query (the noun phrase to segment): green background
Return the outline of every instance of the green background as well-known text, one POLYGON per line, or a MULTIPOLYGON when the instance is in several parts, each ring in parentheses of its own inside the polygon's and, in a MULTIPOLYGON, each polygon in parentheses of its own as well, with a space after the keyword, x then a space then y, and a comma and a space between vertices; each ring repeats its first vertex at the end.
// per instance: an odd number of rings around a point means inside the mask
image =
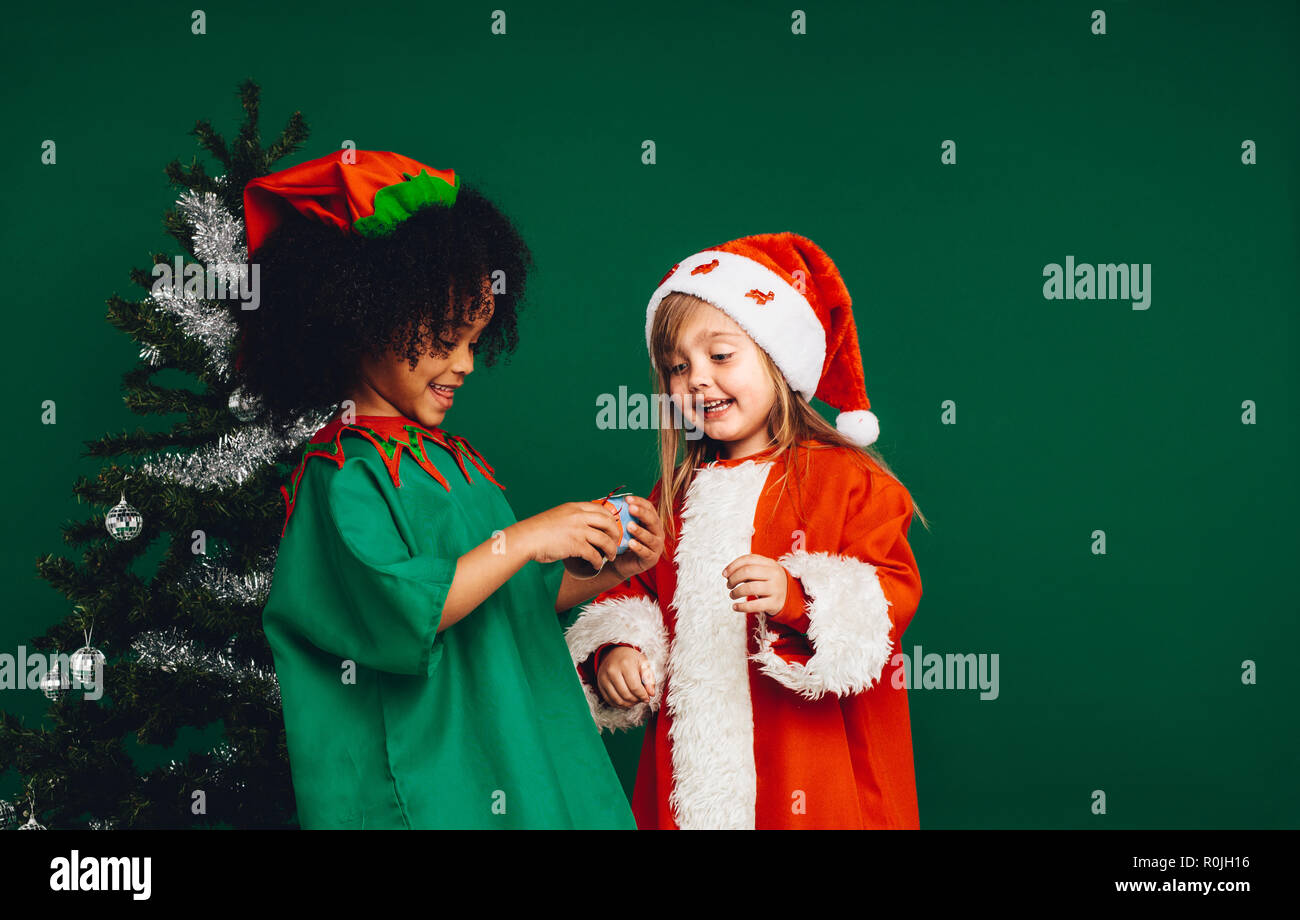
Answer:
MULTIPOLYGON (((812 237, 836 260, 852 293, 881 451, 933 524, 910 531, 925 593, 902 650, 1000 655, 1000 694, 912 689, 910 696, 922 828, 1297 827, 1297 719, 1296 485, 1297 123, 1300 17, 1294 2, 1109 2, 1106 35, 1091 34, 1091 3, 806 3, 808 35, 790 34, 791 3, 508 4, 506 36, 490 34, 492 4, 442 5, 206 3, 207 35, 190 34, 190 7, 159 3, 25 5, 7 12, 2 164, 9 181, 2 241, 10 287, 4 385, 10 416, 0 650, 11 652, 69 612, 64 599, 33 575, 36 555, 61 551, 60 521, 88 516, 69 486, 98 467, 80 456, 83 441, 137 425, 118 390, 139 349, 102 319, 107 295, 139 296, 125 272, 175 244, 161 231, 160 213, 176 199, 161 166, 197 150, 187 130, 201 117, 232 137, 241 115, 233 90, 248 75, 262 84, 264 141, 300 108, 314 133, 295 163, 353 142, 458 170, 516 218, 538 261, 516 357, 475 374, 446 422, 496 465, 519 517, 624 484, 646 493, 652 483, 654 432, 597 430, 596 395, 648 389, 643 306, 659 278, 680 257, 741 235, 790 230, 812 237), (1154 297, 1145 312, 1122 301, 1044 300, 1042 266, 1070 256, 1083 263, 1151 263, 1154 297), (58 402, 58 425, 39 424, 44 399, 58 402), (58 142, 57 166, 40 164, 42 140, 58 142), (1258 166, 1241 164, 1242 140, 1258 144, 1258 166), (1258 404, 1258 425, 1241 424, 1242 401, 1258 404), (1242 685, 1242 661, 1257 662, 1258 685, 1242 685), (941 143, 957 143, 957 165, 940 164, 941 143), (657 164, 641 163, 642 140, 657 142, 657 164), (1107 555, 1091 553, 1093 530, 1106 531, 1107 555), (941 424, 943 401, 956 402, 957 424, 941 424), (1093 815, 1090 795, 1106 792, 1107 814, 1093 815)), ((619 773, 631 784, 639 735, 609 742, 619 773)), ((35 716, 44 708, 39 693, 8 691, 0 706, 35 716)))

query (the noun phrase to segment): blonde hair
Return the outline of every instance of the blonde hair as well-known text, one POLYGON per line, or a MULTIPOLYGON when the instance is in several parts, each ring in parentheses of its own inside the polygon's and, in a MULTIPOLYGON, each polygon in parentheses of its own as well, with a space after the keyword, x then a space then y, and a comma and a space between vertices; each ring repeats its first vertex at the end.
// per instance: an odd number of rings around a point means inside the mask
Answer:
MULTIPOLYGON (((762 366, 776 396, 766 425, 776 457, 789 456, 785 473, 779 482, 791 494, 797 514, 803 517, 799 493, 812 450, 836 447, 849 449, 865 470, 882 472, 892 478, 898 479, 876 450, 855 444, 822 417, 803 396, 795 393, 764 349, 756 346, 762 366), (804 452, 804 471, 799 470, 801 444, 804 452)), ((659 428, 660 490, 657 510, 669 533, 673 530, 673 510, 678 496, 685 494, 698 468, 717 457, 717 443, 703 434, 694 440, 681 437, 680 430, 670 415, 668 401, 660 402, 663 415, 659 428)), ((692 295, 674 292, 665 296, 657 308, 652 324, 651 343, 654 383, 659 393, 670 393, 669 370, 683 327, 702 307, 714 305, 692 295)), ((914 504, 914 515, 928 531, 930 523, 914 504)))

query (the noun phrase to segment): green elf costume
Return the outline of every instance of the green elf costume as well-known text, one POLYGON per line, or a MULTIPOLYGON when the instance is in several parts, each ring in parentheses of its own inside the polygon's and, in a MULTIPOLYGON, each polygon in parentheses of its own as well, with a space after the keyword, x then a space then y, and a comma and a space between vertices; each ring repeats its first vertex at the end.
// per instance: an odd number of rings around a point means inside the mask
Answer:
MULTIPOLYGON (((590 715, 553 606, 564 568, 530 562, 467 617, 439 633, 441 614, 460 556, 517 521, 489 464, 464 439, 399 416, 356 416, 350 424, 337 417, 311 437, 284 493, 286 513, 271 592, 262 617, 281 689, 292 777, 302 828, 635 828, 629 805, 590 715)), ((357 163, 342 164, 339 153, 255 180, 244 192, 250 254, 269 232, 285 205, 353 232, 379 236, 421 205, 453 205, 457 178, 392 153, 356 151, 357 163)))

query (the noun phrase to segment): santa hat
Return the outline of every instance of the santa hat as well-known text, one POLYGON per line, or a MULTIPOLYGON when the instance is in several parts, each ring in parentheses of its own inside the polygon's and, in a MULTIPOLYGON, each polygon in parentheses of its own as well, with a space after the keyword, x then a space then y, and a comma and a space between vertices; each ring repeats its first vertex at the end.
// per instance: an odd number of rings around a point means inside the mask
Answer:
POLYGON ((709 302, 732 318, 769 355, 794 390, 807 399, 815 397, 839 410, 835 427, 855 443, 865 447, 877 441, 879 422, 870 408, 850 299, 846 286, 831 258, 811 240, 790 232, 747 236, 691 255, 674 265, 659 283, 647 308, 646 339, 653 356, 651 334, 655 313, 662 299, 671 292, 686 293, 709 302))
POLYGON ((383 236, 421 207, 431 204, 453 205, 460 185, 454 171, 434 169, 400 154, 385 151, 343 150, 249 181, 244 189, 244 207, 249 257, 292 210, 344 232, 366 236, 383 236))

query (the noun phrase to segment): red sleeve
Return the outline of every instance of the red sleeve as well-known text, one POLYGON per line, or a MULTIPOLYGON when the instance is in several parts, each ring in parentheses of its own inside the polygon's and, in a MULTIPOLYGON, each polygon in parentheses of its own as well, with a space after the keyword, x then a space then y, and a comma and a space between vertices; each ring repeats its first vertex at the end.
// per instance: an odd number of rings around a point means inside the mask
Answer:
POLYGON ((808 598, 804 591, 801 581, 786 570, 787 588, 785 604, 780 612, 770 618, 802 633, 807 633, 809 626, 809 620, 807 614, 808 598))
POLYGON ((758 654, 765 674, 812 700, 829 693, 840 696, 866 692, 879 681, 889 665, 894 648, 914 616, 921 594, 921 582, 907 536, 914 509, 908 491, 892 477, 862 471, 860 476, 846 469, 840 479, 848 488, 821 493, 823 519, 843 521, 837 540, 816 551, 796 550, 782 557, 782 564, 801 585, 806 598, 808 627, 803 637, 813 653, 803 660, 778 629, 765 639, 758 654))
POLYGON ((883 488, 850 519, 846 532, 845 555, 872 563, 883 593, 890 603, 888 614, 897 635, 900 639, 918 608, 922 590, 918 567, 906 535, 915 511, 907 489, 895 481, 883 488))

